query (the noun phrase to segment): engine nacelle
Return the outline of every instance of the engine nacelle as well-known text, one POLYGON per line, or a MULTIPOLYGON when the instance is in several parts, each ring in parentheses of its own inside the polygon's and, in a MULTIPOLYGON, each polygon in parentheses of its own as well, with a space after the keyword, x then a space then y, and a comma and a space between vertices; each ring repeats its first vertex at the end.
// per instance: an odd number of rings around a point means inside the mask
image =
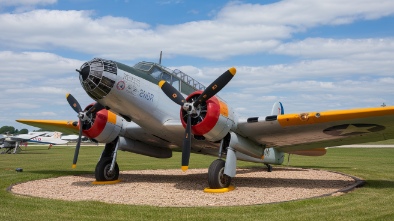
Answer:
MULTIPOLYGON (((197 108, 197 114, 192 114, 191 121, 192 126, 191 128, 194 135, 202 136, 206 139, 210 141, 218 141, 224 138, 231 129, 235 124, 235 117, 234 113, 230 107, 226 103, 215 96, 214 96, 208 100, 200 105, 200 108, 197 108)), ((201 91, 196 91, 188 96, 186 100, 189 102, 196 100, 198 96, 203 92, 201 91)), ((187 112, 181 108, 181 112, 180 114, 182 123, 185 128, 186 126, 187 116, 187 112)))
POLYGON ((124 137, 119 137, 119 150, 121 150, 135 153, 147 156, 158 158, 171 158, 172 156, 172 151, 168 148, 162 148, 153 146, 140 142, 141 141, 132 140, 128 138, 124 137))
MULTIPOLYGON (((119 134, 122 128, 123 123, 123 119, 115 114, 105 109, 103 109, 94 114, 92 118, 92 124, 90 125, 83 124, 83 134, 88 137, 94 139, 99 142, 104 143, 109 143, 115 139, 119 134)), ((92 106, 90 105, 84 109, 87 110, 92 106)))

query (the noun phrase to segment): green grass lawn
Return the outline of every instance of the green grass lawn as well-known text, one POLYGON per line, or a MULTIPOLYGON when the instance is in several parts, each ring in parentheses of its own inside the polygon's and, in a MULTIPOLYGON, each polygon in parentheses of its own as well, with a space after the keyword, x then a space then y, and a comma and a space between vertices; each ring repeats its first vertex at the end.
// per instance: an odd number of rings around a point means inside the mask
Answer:
MULTIPOLYGON (((118 205, 96 202, 71 202, 13 195, 6 190, 10 185, 31 180, 68 175, 93 173, 96 164, 103 147, 82 147, 76 170, 71 169, 74 148, 68 147, 54 147, 50 150, 43 146, 39 147, 30 146, 19 154, 0 155, 0 220, 161 220, 320 220, 394 220, 394 160, 394 149, 364 148, 345 148, 329 149, 327 155, 320 157, 305 157, 292 155, 290 159, 290 166, 308 168, 315 168, 346 173, 365 179, 367 183, 364 187, 338 197, 327 197, 272 204, 248 206, 230 207, 165 208, 146 206, 118 205), (18 167, 23 168, 24 172, 15 172, 18 167)), ((118 163, 121 170, 180 168, 180 153, 174 152, 173 158, 164 160, 146 157, 125 152, 118 152, 118 163)), ((215 158, 207 156, 192 154, 190 162, 190 168, 208 168, 210 164, 215 158)), ((256 164, 240 162, 239 167, 255 166, 256 164)))

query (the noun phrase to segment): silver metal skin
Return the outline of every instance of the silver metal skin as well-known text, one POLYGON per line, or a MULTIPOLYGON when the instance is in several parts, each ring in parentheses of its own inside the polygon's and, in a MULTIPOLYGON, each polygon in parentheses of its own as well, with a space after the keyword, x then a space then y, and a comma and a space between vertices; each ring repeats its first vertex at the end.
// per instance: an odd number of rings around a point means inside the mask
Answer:
POLYGON ((235 177, 236 175, 236 163, 237 159, 236 155, 236 151, 231 146, 227 148, 227 153, 225 165, 224 172, 224 174, 230 177, 235 177))
POLYGON ((117 153, 119 146, 119 138, 116 144, 116 146, 113 152, 113 157, 109 171, 109 173, 113 173, 115 166, 116 161, 117 153))

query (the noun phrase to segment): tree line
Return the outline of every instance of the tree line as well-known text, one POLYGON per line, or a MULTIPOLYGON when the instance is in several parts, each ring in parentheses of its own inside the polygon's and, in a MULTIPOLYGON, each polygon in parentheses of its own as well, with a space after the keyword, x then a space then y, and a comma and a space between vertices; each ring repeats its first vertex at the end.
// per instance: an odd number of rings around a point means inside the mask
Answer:
POLYGON ((27 134, 29 131, 26 129, 22 129, 20 130, 16 129, 12 126, 2 126, 0 129, 0 134, 7 134, 5 133, 14 134, 27 134))

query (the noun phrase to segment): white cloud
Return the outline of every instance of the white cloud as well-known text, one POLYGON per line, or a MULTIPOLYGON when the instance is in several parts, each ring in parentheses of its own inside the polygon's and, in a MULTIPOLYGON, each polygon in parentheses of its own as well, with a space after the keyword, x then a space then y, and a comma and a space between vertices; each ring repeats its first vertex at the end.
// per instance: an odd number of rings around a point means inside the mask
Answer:
POLYGON ((387 58, 386 56, 394 56, 394 38, 380 38, 358 39, 338 39, 316 38, 308 38, 301 41, 286 43, 284 43, 277 47, 273 52, 280 54, 309 58, 322 58, 320 57, 328 58, 332 57, 336 58, 353 56, 362 59, 369 59, 373 58, 377 59, 383 59, 387 58), (379 55, 379 58, 375 57, 379 55))
POLYGON ((9 7, 13 7, 15 13, 19 13, 33 10, 38 7, 40 6, 44 6, 54 4, 58 1, 56 0, 11 0, 13 1, 7 0, 0 0, 0 9, 9 7))
POLYGON ((55 54, 43 52, 22 52, 4 51, 0 51, 0 62, 1 60, 0 72, 8 76, 15 76, 15 79, 25 78, 30 79, 41 78, 49 75, 53 76, 58 75, 69 73, 74 73, 76 68, 80 67, 83 62, 75 59, 70 59, 59 56, 55 54))
POLYGON ((3 31, 0 37, 0 44, 4 47, 16 47, 28 49, 61 48, 118 59, 156 58, 158 51, 162 50, 171 55, 185 55, 201 57, 212 59, 222 59, 232 56, 250 54, 274 50, 284 40, 288 39, 294 34, 312 27, 323 25, 332 25, 353 22, 357 20, 380 18, 394 13, 394 2, 389 0, 380 1, 377 5, 375 1, 332 1, 328 2, 300 0, 287 0, 265 5, 234 2, 227 5, 211 20, 203 20, 174 25, 160 25, 152 27, 145 23, 135 21, 128 18, 109 16, 94 18, 92 12, 82 11, 37 10, 16 14, 0 14, 0 26, 3 31))
MULTIPOLYGON (((80 67, 83 62, 78 60, 66 58, 51 53, 33 52, 22 52, 0 51, 0 74, 2 78, 0 82, 0 88, 2 88, 2 93, 0 93, 0 99, 3 105, 0 106, 0 112, 2 113, 1 124, 6 125, 16 125, 15 119, 24 118, 59 119, 76 119, 76 114, 69 106, 66 100, 66 93, 72 93, 78 100, 83 107, 92 102, 80 85, 78 75, 75 69, 80 67)), ((19 125, 17 127, 26 128, 19 125)))
POLYGON ((241 24, 265 24, 282 25, 297 28, 308 28, 320 25, 330 25, 347 24, 360 19, 375 19, 392 14, 394 9, 394 2, 387 0, 380 1, 377 5, 375 1, 366 0, 356 1, 346 1, 336 0, 324 1, 302 0, 285 0, 274 3, 265 5, 259 4, 245 4, 241 2, 233 2, 229 4, 219 12, 217 16, 218 20, 241 24))

